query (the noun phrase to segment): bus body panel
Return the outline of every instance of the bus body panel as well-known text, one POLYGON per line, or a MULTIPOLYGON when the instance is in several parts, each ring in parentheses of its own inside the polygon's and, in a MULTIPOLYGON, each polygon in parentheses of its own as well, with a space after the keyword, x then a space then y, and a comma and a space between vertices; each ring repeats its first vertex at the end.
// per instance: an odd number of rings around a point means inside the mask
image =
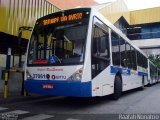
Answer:
MULTIPOLYGON (((79 70, 83 68, 83 65, 78 65, 74 66, 56 66, 48 67, 50 66, 42 67, 29 67, 27 68, 27 72, 30 73, 31 76, 33 76, 33 79, 28 79, 24 81, 25 90, 29 93, 41 94, 46 95, 56 95, 69 96, 86 97, 90 97, 92 96, 91 89, 92 85, 90 80, 84 80, 87 81, 88 82, 77 81, 73 81, 68 78, 71 76, 79 70)), ((84 79, 84 77, 82 78, 84 79)))
POLYGON ((25 90, 29 93, 39 94, 46 95, 52 95, 69 96, 86 97, 90 97, 92 96, 91 91, 91 81, 87 82, 68 81, 64 81, 54 80, 55 81, 47 80, 27 80, 24 82, 25 90))
POLYGON ((111 75, 110 72, 111 71, 110 66, 108 67, 93 79, 92 80, 92 95, 95 96, 102 96, 110 94, 114 93, 113 92, 114 88, 113 84, 114 86, 114 79, 115 75, 111 75))
POLYGON ((148 82, 147 83, 147 78, 148 74, 145 72, 140 72, 140 71, 138 72, 134 70, 131 70, 126 68, 111 66, 108 67, 102 72, 98 75, 92 80, 92 95, 95 96, 103 96, 108 95, 114 93, 114 82, 116 74, 119 72, 121 73, 122 81, 123 88, 122 91, 126 91, 132 89, 137 88, 142 86, 142 76, 144 76, 145 84, 145 86, 148 82))
POLYGON ((57 80, 62 81, 60 80, 64 81, 67 80, 70 76, 76 72, 81 69, 83 69, 83 65, 76 65, 74 66, 42 66, 36 67, 38 66, 34 67, 33 66, 31 67, 27 67, 27 71, 34 79, 35 80, 57 80))

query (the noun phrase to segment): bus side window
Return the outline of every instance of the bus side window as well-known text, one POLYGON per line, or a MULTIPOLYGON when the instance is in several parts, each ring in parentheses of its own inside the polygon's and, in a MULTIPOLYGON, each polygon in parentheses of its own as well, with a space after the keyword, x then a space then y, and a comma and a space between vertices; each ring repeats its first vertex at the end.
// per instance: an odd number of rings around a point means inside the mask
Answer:
POLYGON ((126 47, 126 54, 127 58, 126 56, 127 63, 127 67, 129 68, 132 68, 131 57, 131 47, 127 42, 126 47))
POLYGON ((137 64, 136 53, 135 48, 131 47, 131 62, 132 68, 133 70, 137 70, 137 64))
POLYGON ((120 36, 119 38, 118 34, 116 34, 113 30, 111 33, 112 49, 112 59, 113 65, 118 66, 120 66, 120 44, 119 46, 120 42, 120 36))
POLYGON ((120 57, 121 61, 121 66, 123 67, 127 67, 126 53, 125 47, 126 49, 126 44, 124 43, 126 43, 124 39, 120 37, 120 53, 121 59, 120 57))
POLYGON ((106 38, 107 40, 106 36, 102 36, 104 37, 101 37, 100 44, 100 50, 99 50, 101 58, 102 57, 106 57, 107 58, 109 54, 109 52, 107 48, 108 48, 107 45, 106 38))
POLYGON ((109 64, 110 63, 109 60, 109 36, 108 27, 100 21, 98 19, 94 19, 96 23, 95 24, 93 27, 92 45, 91 60, 92 77, 93 78, 103 71, 109 64))

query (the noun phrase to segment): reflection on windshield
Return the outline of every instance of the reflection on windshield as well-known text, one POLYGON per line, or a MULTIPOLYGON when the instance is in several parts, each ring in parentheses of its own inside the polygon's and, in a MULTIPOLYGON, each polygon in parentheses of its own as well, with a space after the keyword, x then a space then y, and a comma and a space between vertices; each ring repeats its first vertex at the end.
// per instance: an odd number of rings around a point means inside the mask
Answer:
POLYGON ((84 47, 86 39, 87 27, 87 25, 82 23, 83 22, 78 22, 80 23, 66 25, 60 26, 51 26, 43 27, 36 29, 36 26, 31 37, 30 45, 28 53, 28 64, 54 64, 52 65, 61 64, 75 64, 82 63, 84 59, 84 47))

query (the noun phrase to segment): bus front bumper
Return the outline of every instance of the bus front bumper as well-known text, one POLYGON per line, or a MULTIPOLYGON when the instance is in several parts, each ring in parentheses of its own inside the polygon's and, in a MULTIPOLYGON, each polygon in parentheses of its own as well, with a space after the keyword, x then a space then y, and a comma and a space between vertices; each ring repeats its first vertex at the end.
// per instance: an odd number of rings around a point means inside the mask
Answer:
POLYGON ((31 93, 46 95, 50 95, 67 96, 84 97, 90 97, 92 96, 91 81, 89 82, 85 82, 69 81, 59 81, 53 80, 55 81, 47 80, 25 80, 24 83, 24 87, 26 91, 26 92, 31 93))

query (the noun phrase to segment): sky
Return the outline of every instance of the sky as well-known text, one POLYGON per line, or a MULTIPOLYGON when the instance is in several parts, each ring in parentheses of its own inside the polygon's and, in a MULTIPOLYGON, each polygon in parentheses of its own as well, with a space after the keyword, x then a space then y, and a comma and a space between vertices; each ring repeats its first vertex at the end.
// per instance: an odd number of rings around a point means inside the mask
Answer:
MULTIPOLYGON (((132 10, 137 10, 142 9, 156 7, 160 7, 160 0, 124 0, 127 5, 129 10, 134 11, 132 10)), ((96 2, 101 3, 105 3, 111 1, 116 1, 114 0, 95 0, 96 2)))

